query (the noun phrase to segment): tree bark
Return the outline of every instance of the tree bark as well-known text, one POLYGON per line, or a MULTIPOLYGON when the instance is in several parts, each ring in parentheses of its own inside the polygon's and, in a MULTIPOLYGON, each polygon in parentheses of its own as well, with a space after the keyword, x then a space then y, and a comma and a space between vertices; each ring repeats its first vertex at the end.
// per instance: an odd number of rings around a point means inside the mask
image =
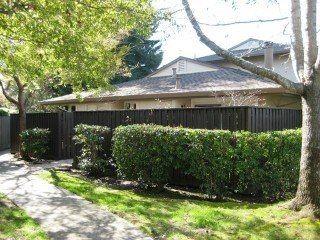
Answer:
POLYGON ((292 202, 291 207, 297 210, 304 209, 309 210, 308 215, 312 215, 320 219, 320 52, 317 59, 318 50, 316 34, 316 14, 317 0, 306 0, 306 18, 305 39, 302 39, 301 20, 301 5, 300 0, 291 0, 291 18, 293 34, 292 37, 292 54, 293 58, 296 62, 296 66, 301 83, 295 83, 270 70, 261 67, 237 57, 229 51, 222 48, 208 38, 203 32, 193 13, 187 0, 181 0, 191 24, 199 37, 200 41, 212 50, 218 55, 230 62, 260 76, 268 78, 279 84, 290 91, 300 95, 302 99, 302 111, 303 115, 302 132, 302 143, 300 167, 300 174, 298 188, 295 199, 292 202), (306 40, 304 45, 303 40, 306 40))
POLYGON ((222 48, 213 41, 212 41, 204 34, 190 7, 188 0, 182 0, 183 5, 186 13, 192 26, 196 32, 198 36, 200 41, 213 51, 218 55, 233 64, 251 72, 258 75, 269 79, 277 83, 291 92, 297 94, 302 94, 304 90, 303 84, 294 82, 271 70, 263 67, 261 67, 242 58, 237 56, 228 50, 222 48))
POLYGON ((302 208, 310 212, 314 217, 320 217, 320 145, 320 76, 316 76, 310 85, 306 87, 305 93, 302 97, 302 110, 303 114, 302 131, 302 143, 300 167, 300 175, 297 193, 295 198, 292 203, 292 208, 296 210, 301 210, 302 208))
POLYGON ((301 11, 300 0, 291 0, 291 27, 292 31, 291 40, 292 49, 291 50, 291 55, 293 62, 294 63, 295 63, 297 75, 301 80, 304 76, 304 52, 303 41, 302 32, 301 11))
MULTIPOLYGON (((19 118, 19 127, 20 133, 21 133, 26 130, 26 101, 25 86, 21 83, 20 79, 16 76, 13 77, 18 87, 18 100, 19 118)), ((19 152, 21 157, 25 157, 22 146, 22 141, 20 136, 19 139, 19 152)))
MULTIPOLYGON (((19 112, 19 131, 20 133, 26 130, 26 102, 25 85, 23 85, 19 77, 15 75, 13 78, 18 88, 18 98, 16 99, 9 94, 8 90, 9 84, 6 88, 1 80, 0 83, 1 89, 3 93, 7 100, 16 106, 19 112)), ((19 153, 22 158, 24 155, 22 147, 22 143, 19 135, 19 153)))
MULTIPOLYGON (((25 106, 21 108, 19 108, 19 132, 21 133, 26 130, 26 111, 25 106)), ((22 146, 22 140, 20 136, 19 137, 19 151, 20 157, 25 157, 24 154, 25 156, 22 146)))

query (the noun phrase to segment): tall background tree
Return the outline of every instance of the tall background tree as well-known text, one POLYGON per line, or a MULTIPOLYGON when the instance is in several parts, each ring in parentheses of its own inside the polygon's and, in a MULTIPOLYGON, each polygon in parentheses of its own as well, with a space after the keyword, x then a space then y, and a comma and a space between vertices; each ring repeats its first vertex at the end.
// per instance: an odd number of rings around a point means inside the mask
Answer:
POLYGON ((80 91, 84 87, 89 88, 108 88, 110 79, 123 67, 123 57, 126 51, 125 47, 119 50, 118 43, 134 29, 140 34, 147 35, 152 31, 150 24, 153 20, 155 12, 149 0, 107 0, 103 1, 89 0, 71 0, 67 1, 61 0, 5 0, 0 2, 0 72, 3 76, 0 83, 4 95, 10 102, 16 106, 19 112, 20 125, 20 132, 26 129, 26 102, 30 95, 37 91, 41 92, 45 84, 49 82, 55 85, 71 85, 75 91, 80 91), (52 80, 59 76, 58 83, 52 80))
POLYGON ((112 81, 112 83, 119 83, 139 79, 144 77, 148 75, 157 69, 160 65, 162 61, 163 57, 163 53, 161 50, 161 44, 159 40, 151 40, 147 37, 140 34, 135 30, 130 33, 130 35, 123 40, 119 45, 120 48, 127 47, 128 51, 124 58, 124 63, 126 64, 127 70, 123 72, 118 74, 112 81))
POLYGON ((242 68, 258 75, 269 79, 279 84, 290 92, 301 95, 303 116, 302 127, 302 143, 300 167, 300 176, 296 196, 291 203, 291 208, 298 210, 304 209, 306 213, 316 217, 320 217, 320 118, 320 54, 318 54, 317 29, 317 0, 306 0, 302 2, 299 0, 291 0, 291 14, 290 14, 292 34, 291 39, 291 55, 299 78, 299 82, 295 83, 277 73, 272 70, 261 67, 236 56, 229 51, 220 47, 203 32, 189 4, 188 0, 181 0, 189 20, 197 34, 201 42, 217 54, 232 63, 242 68), (306 19, 304 28, 302 25, 302 17, 306 19))

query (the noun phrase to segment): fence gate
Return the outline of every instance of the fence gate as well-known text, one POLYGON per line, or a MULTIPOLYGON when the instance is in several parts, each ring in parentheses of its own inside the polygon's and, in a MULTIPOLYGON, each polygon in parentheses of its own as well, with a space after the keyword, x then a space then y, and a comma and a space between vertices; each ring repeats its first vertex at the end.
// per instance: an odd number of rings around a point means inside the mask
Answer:
POLYGON ((65 159, 72 158, 73 156, 73 149, 74 147, 72 143, 73 130, 74 128, 73 113, 71 112, 60 112, 59 115, 59 128, 58 126, 59 132, 59 136, 58 138, 60 142, 59 144, 60 144, 58 155, 60 159, 65 159))
POLYGON ((0 116, 0 151, 11 148, 10 147, 10 117, 8 116, 0 116))

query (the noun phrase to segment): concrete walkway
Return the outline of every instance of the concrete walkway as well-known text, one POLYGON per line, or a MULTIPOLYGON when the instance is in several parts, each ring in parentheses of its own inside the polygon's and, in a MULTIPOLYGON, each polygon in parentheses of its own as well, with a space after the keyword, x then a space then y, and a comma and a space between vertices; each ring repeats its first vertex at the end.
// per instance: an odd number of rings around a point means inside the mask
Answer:
MULTIPOLYGON (((39 165, 36 167, 29 167, 13 158, 13 156, 7 152, 0 152, 0 191, 28 213, 33 218, 37 220, 52 239, 57 239, 61 240, 70 239, 74 240, 81 239, 103 239, 114 240, 118 239, 133 240, 151 239, 138 230, 131 224, 117 216, 65 190, 56 187, 37 177, 37 172, 45 168, 52 166, 47 164, 43 166, 39 165)), ((60 164, 52 164, 56 166, 60 164)))

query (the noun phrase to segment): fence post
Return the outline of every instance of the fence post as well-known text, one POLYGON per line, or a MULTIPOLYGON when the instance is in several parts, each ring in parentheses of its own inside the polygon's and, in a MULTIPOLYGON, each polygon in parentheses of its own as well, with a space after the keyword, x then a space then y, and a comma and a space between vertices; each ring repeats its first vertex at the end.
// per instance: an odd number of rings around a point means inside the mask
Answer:
POLYGON ((62 150, 63 146, 62 133, 63 123, 62 125, 63 117, 63 112, 59 111, 58 114, 58 131, 57 148, 58 150, 57 157, 59 160, 62 159, 62 150))
POLYGON ((252 131, 252 109, 251 107, 247 107, 246 111, 247 109, 246 124, 246 131, 252 131))

